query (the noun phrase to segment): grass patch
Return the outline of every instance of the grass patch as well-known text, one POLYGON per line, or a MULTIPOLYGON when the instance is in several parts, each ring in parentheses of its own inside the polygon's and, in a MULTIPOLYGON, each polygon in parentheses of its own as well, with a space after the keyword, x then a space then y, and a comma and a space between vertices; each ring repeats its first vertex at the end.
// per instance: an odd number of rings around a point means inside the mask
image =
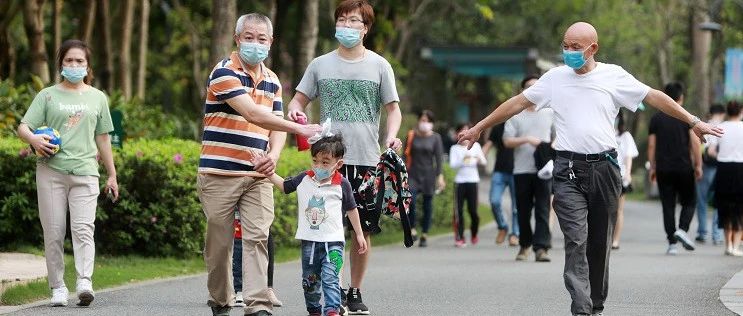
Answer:
MULTIPOLYGON (((147 258, 136 256, 115 257, 105 256, 97 256, 93 278, 94 289, 98 290, 140 281, 200 273, 205 271, 204 258, 198 257, 188 259, 170 258, 147 258)), ((13 287, 4 292, 0 300, 1 305, 18 305, 48 298, 50 294, 47 278, 13 287)), ((65 270, 64 279, 67 286, 72 293, 75 289, 76 275, 73 256, 65 254, 65 270)))
MULTIPOLYGON (((141 281, 185 275, 202 273, 206 271, 204 261, 201 256, 190 258, 150 258, 135 256, 114 257, 110 256, 96 256, 95 268, 93 278, 94 289, 98 290, 141 281)), ((0 305, 18 305, 49 298, 50 294, 47 279, 43 278, 26 284, 12 287, 2 294, 0 298, 0 305)), ((402 246, 402 234, 398 231, 386 231, 373 237, 373 246, 377 247, 385 245, 396 244, 402 246)), ((65 255, 65 283, 71 292, 75 292, 76 273, 74 265, 74 259, 72 255, 65 255)), ((276 247, 275 259, 277 263, 299 260, 299 249, 295 247, 276 247)), ((481 225, 485 225, 493 221, 490 206, 483 204, 478 207, 481 225)), ((452 233, 452 227, 435 226, 430 229, 429 236, 452 233)), ((38 248, 29 246, 21 246, 13 251, 43 255, 43 251, 38 248)), ((465 215, 466 221, 470 218, 465 215)))

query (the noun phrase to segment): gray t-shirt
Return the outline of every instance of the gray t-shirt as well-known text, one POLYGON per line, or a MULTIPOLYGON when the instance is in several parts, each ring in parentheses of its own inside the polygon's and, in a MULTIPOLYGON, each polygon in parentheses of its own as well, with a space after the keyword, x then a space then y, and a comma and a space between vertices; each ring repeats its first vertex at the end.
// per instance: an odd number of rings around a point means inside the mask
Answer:
POLYGON ((296 89, 312 100, 319 97, 321 114, 320 121, 324 121, 330 117, 332 121, 332 132, 343 134, 345 149, 344 163, 350 165, 375 166, 379 161, 380 152, 379 145, 379 133, 380 115, 382 106, 399 100, 392 67, 384 58, 372 51, 366 50, 364 58, 356 61, 343 60, 335 50, 312 60, 296 89))
MULTIPOLYGON (((551 138, 553 122, 553 111, 550 109, 544 109, 537 111, 532 111, 526 110, 514 116, 505 123, 504 139, 511 137, 533 136, 538 138, 543 142, 550 142, 551 138)), ((519 146, 514 149, 514 165, 513 174, 526 174, 530 173, 534 174, 538 172, 535 165, 534 152, 536 147, 527 143, 519 146)))

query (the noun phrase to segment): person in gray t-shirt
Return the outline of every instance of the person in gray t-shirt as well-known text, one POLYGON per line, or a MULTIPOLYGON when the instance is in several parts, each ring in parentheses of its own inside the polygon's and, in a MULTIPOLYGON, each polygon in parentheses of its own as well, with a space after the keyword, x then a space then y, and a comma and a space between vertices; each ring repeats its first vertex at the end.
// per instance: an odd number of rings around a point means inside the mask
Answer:
MULTIPOLYGON (((516 195, 516 206, 519 211, 518 215, 520 231, 519 243, 521 247, 515 259, 521 261, 527 259, 529 251, 532 247, 536 254, 536 261, 549 262, 548 251, 551 247, 551 234, 549 228, 549 207, 551 187, 551 179, 540 179, 537 175, 538 170, 535 163, 534 152, 539 144, 551 142, 551 133, 553 125, 553 111, 549 109, 536 110, 536 106, 531 106, 524 111, 514 116, 506 122, 503 138, 505 147, 514 148, 514 167, 513 171, 516 195), (532 209, 534 209, 535 225, 534 232, 531 227, 531 219, 532 209)), ((538 78, 532 78, 523 85, 527 89, 536 82, 538 78)))
MULTIPOLYGON (((380 151, 379 142, 379 126, 382 107, 387 111, 386 137, 383 145, 399 150, 402 144, 397 136, 402 118, 393 70, 389 62, 379 55, 363 46, 363 40, 374 22, 373 8, 365 1, 341 1, 335 10, 336 28, 335 36, 340 44, 337 49, 314 59, 307 68, 288 107, 288 117, 293 120, 306 116, 303 112, 309 102, 319 98, 320 110, 320 122, 331 118, 333 133, 343 134, 344 144, 347 150, 344 159, 345 165, 341 170, 353 187, 363 230, 367 244, 371 246, 370 235, 379 233, 379 210, 367 210, 359 201, 358 188, 365 173, 379 162, 380 151)), ((359 288, 363 280, 370 252, 359 254, 357 241, 353 240, 350 253, 351 273, 351 287, 348 292, 348 310, 352 313, 369 313, 368 308, 363 304, 359 288)))

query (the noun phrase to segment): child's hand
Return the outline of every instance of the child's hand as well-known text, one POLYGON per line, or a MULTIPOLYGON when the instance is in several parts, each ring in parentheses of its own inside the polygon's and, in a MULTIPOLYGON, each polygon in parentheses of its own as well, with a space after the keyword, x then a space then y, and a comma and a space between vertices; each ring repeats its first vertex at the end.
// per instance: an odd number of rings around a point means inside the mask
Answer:
POLYGON ((367 249, 367 244, 363 234, 356 234, 356 239, 357 243, 359 246, 358 254, 363 254, 367 252, 368 248, 367 249))
POLYGON ((250 160, 254 167, 256 172, 263 174, 268 177, 273 176, 275 169, 275 162, 267 155, 263 153, 254 154, 250 160))

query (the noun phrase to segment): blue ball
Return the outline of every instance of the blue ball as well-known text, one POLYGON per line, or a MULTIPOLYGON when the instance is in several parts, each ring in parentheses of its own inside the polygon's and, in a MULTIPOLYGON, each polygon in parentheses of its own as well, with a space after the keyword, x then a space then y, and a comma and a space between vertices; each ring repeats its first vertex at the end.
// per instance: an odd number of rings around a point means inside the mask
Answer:
MULTIPOLYGON (((59 151, 61 144, 61 135, 57 130, 47 126, 42 126, 34 130, 33 134, 42 134, 50 136, 51 138, 48 143, 58 146, 53 150, 53 154, 55 154, 59 151)), ((36 156, 41 156, 40 154, 35 152, 32 146, 32 150, 38 155, 36 156)))

